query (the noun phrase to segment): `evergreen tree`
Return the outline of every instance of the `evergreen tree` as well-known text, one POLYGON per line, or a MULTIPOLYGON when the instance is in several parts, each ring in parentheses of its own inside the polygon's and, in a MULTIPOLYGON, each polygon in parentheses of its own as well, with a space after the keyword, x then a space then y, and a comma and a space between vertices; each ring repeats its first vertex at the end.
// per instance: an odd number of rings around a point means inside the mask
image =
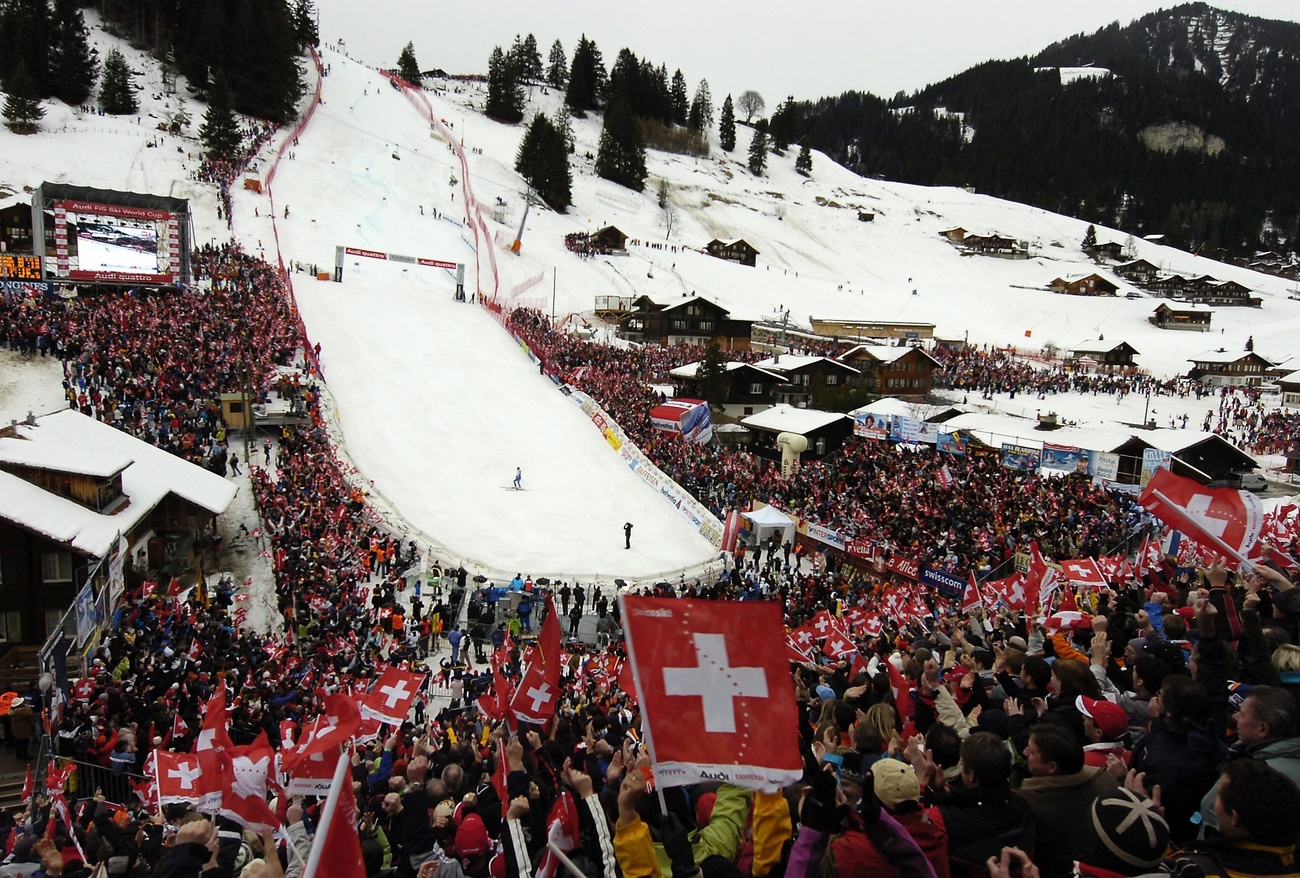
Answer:
POLYGON ((697 368, 695 377, 701 394, 711 407, 721 409, 726 401, 727 380, 726 361, 716 341, 710 340, 697 368))
POLYGON ((296 0, 293 10, 293 26, 299 47, 304 50, 307 46, 315 47, 319 45, 319 36, 314 3, 310 0, 296 0))
POLYGON ((525 97, 524 91, 517 78, 515 66, 509 61, 501 48, 497 45, 493 50, 489 60, 488 83, 488 94, 485 109, 486 115, 497 120, 513 124, 522 120, 525 97))
POLYGON ((734 150, 736 143, 736 131, 733 104, 729 93, 722 104, 719 126, 720 147, 727 152, 734 150))
POLYGON ((606 74, 601 53, 594 42, 587 39, 584 33, 577 44, 569 71, 569 78, 565 101, 570 108, 580 114, 598 108, 606 88, 606 74))
POLYGON ((688 117, 688 126, 692 132, 700 132, 711 126, 713 122, 713 109, 711 97, 707 80, 702 79, 697 87, 695 95, 692 101, 688 117))
POLYGON ((281 123, 296 116, 298 101, 303 92, 303 71, 298 62, 298 40, 286 0, 236 0, 234 18, 229 20, 228 35, 230 39, 225 53, 214 66, 226 70, 238 70, 240 75, 229 80, 235 111, 281 123))
POLYGON ((1247 352, 1254 352, 1254 347, 1253 334, 1248 337, 1244 349, 1247 352))
POLYGON ((1091 252, 1097 245, 1097 233, 1094 225, 1090 224, 1087 228, 1085 234, 1082 244, 1082 249, 1086 252, 1091 252))
POLYGON ((54 94, 50 68, 51 57, 54 50, 53 29, 48 3, 28 0, 9 0, 0 3, 0 33, 4 40, 4 51, 0 51, 0 82, 9 82, 21 67, 28 86, 24 99, 40 99, 54 94))
POLYGON ((672 118, 673 123, 677 125, 687 125, 690 109, 686 84, 683 73, 678 68, 673 75, 670 94, 672 118))
POLYGON ((520 54, 521 80, 527 82, 543 82, 545 70, 537 41, 534 34, 530 33, 524 38, 520 54))
POLYGON ((810 150, 807 144, 802 144, 795 163, 795 170, 803 176, 807 177, 811 175, 812 165, 812 159, 810 150))
POLYGON ((779 155, 784 153, 797 134, 799 112, 792 95, 777 110, 769 121, 769 133, 772 143, 772 150, 779 155))
POLYGON ((2 111, 6 126, 16 134, 34 134, 39 128, 39 123, 45 113, 36 94, 35 83, 26 71, 25 64, 21 60, 5 82, 6 99, 2 111))
POLYGON ((114 48, 109 53, 104 63, 99 102, 105 113, 112 115, 127 115, 136 113, 139 105, 135 95, 138 88, 134 82, 134 73, 130 70, 124 57, 118 49, 114 48))
POLYGON ((642 191, 647 173, 645 158, 645 145, 638 126, 625 100, 616 97, 606 111, 595 167, 597 175, 636 191, 642 191))
POLYGON ((569 78, 567 58, 560 40, 556 39, 553 43, 549 56, 549 63, 546 80, 549 85, 556 88, 561 88, 565 86, 569 78))
POLYGON ((422 77, 421 69, 416 57, 412 42, 408 42, 399 55, 397 66, 397 72, 400 77, 407 82, 418 87, 422 84, 422 77))
POLYGON ((761 119, 754 126, 748 154, 747 167, 756 176, 763 176, 766 165, 768 150, 768 141, 766 120, 761 119))
POLYGON ((50 59, 51 81, 54 96, 72 106, 78 106, 86 102, 93 92, 96 74, 98 52, 89 45, 89 32, 80 9, 75 0, 56 0, 54 11, 54 43, 50 59))
POLYGON ((555 122, 555 127, 559 132, 563 140, 567 154, 571 154, 575 152, 575 140, 572 128, 572 119, 567 105, 560 105, 555 122))
POLYGON ((562 133, 545 115, 538 113, 531 122, 520 145, 515 168, 528 182, 544 202, 558 212, 564 213, 572 201, 571 192, 572 180, 567 158, 568 150, 562 133))
POLYGON ((213 82, 208 94, 208 104, 199 133, 200 138, 209 156, 230 160, 236 155, 242 144, 242 137, 233 112, 231 92, 222 73, 218 71, 213 78, 213 82))

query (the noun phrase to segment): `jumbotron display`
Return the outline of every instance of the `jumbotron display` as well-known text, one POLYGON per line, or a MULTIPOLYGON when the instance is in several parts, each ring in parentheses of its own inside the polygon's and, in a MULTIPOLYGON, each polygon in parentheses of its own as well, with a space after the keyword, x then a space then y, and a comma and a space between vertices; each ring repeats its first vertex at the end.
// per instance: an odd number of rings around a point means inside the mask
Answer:
POLYGON ((54 257, 45 261, 46 276, 52 279, 118 284, 146 284, 179 285, 189 283, 190 214, 188 201, 168 197, 66 185, 43 183, 33 200, 33 226, 51 221, 54 257))

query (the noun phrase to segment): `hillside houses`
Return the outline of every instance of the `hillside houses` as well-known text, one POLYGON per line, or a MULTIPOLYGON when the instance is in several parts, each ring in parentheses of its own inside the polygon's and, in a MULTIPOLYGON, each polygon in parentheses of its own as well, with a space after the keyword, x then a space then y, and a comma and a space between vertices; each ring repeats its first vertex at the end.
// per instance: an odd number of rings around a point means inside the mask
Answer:
POLYGON ((1251 289, 1232 280, 1220 280, 1208 275, 1191 277, 1163 271, 1147 260, 1136 259, 1114 267, 1116 274, 1148 292, 1165 298, 1178 299, 1191 303, 1236 307, 1260 307, 1262 299, 1250 295, 1251 289))
POLYGON ((963 255, 978 255, 1012 259, 1028 259, 1030 254, 1027 242, 993 232, 986 234, 977 234, 961 227, 954 227, 938 233, 960 249, 963 255))
POLYGON ((1205 332, 1210 331, 1213 312, 1207 305, 1162 302, 1148 319, 1153 324, 1162 329, 1196 331, 1205 332))
POLYGON ((1252 351, 1227 351, 1221 348, 1217 350, 1200 353, 1188 359, 1193 365, 1187 376, 1210 386, 1258 386, 1262 383, 1267 372, 1273 365, 1269 360, 1252 351))
POLYGON ((1099 274, 1093 273, 1088 275, 1065 278, 1056 278, 1048 284, 1048 289, 1059 294, 1086 296, 1112 296, 1117 294, 1118 286, 1113 282, 1099 274))
POLYGON ((1071 361, 1080 365, 1090 365, 1094 368, 1109 370, 1132 368, 1135 364, 1134 358, 1140 353, 1126 341, 1107 341, 1103 339, 1089 339, 1078 343, 1071 348, 1071 361))
POLYGON ((756 267, 756 262, 759 251, 743 239, 728 242, 719 239, 715 239, 706 244, 705 251, 711 256, 751 267, 756 267))

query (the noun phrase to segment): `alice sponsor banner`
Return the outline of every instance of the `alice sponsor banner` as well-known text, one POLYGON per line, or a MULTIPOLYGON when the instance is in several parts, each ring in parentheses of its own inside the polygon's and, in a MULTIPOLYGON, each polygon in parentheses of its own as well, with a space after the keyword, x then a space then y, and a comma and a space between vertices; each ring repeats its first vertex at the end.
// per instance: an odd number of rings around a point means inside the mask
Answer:
POLYGON ((1042 450, 1041 467, 1046 470, 1066 472, 1086 472, 1086 458, 1082 456, 1084 453, 1079 447, 1059 445, 1045 442, 1042 450), (1083 469, 1079 467, 1083 460, 1083 469))
POLYGON ((913 580, 919 580, 921 571, 920 565, 915 560, 899 554, 894 554, 885 559, 884 566, 886 570, 913 580))
POLYGON ((936 445, 937 451, 957 455, 965 455, 969 439, 956 432, 938 432, 936 445))
POLYGON ((958 597, 964 593, 967 585, 967 580, 955 574, 941 569, 927 567, 922 569, 920 578, 922 582, 949 596, 958 597))
POLYGON ((935 425, 919 419, 897 415, 893 415, 890 421, 890 440, 915 444, 920 443, 935 444, 937 440, 937 429, 935 425))
POLYGON ((854 434, 860 437, 876 440, 885 440, 889 438, 890 432, 889 416, 869 413, 856 413, 854 417, 854 434))
POLYGON ((1003 466, 1029 472, 1035 471, 1039 465, 1040 451, 1034 448, 1007 443, 1003 443, 1001 447, 1001 461, 1003 466))

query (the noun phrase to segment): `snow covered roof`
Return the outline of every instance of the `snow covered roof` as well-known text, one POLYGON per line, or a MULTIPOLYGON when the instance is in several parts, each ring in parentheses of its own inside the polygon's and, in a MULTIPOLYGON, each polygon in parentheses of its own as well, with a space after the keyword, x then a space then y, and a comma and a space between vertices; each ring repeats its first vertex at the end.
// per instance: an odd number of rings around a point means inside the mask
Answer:
POLYGON ((0 438, 0 463, 5 463, 45 470, 50 470, 102 478, 110 477, 130 466, 134 459, 124 454, 96 448, 69 448, 18 438, 0 438))
POLYGON ((963 430, 991 447, 1000 447, 1004 442, 1040 449, 1044 443, 1082 448, 1097 451, 1112 451, 1127 442, 1133 434, 1130 430, 1096 427, 1065 427, 1049 431, 1036 430, 1037 422, 1032 419, 981 413, 961 414, 942 425, 945 431, 963 430))
POLYGON ((857 414, 872 414, 888 416, 896 415, 927 420, 948 412, 970 410, 971 407, 958 404, 933 405, 908 402, 895 397, 885 397, 849 412, 850 417, 857 414))
POLYGON ((1278 379, 1278 381, 1290 384, 1300 383, 1300 370, 1296 370, 1278 379))
MULTIPOLYGON (((1074 345, 1071 350, 1077 352, 1110 352, 1127 343, 1123 340, 1108 341, 1103 339, 1087 339, 1074 345)), ((1140 353, 1135 350, 1134 353, 1140 353)))
POLYGON ((863 343, 855 346, 841 354, 839 359, 844 362, 857 353, 865 353, 882 363, 891 363, 902 357, 913 350, 918 350, 925 356, 935 362, 939 362, 923 349, 904 345, 893 346, 863 343))
POLYGON ((833 359, 820 356, 814 356, 783 354, 779 359, 769 358, 758 362, 752 365, 764 370, 781 372, 794 371, 821 362, 830 363, 839 368, 856 374, 859 370, 833 359))
POLYGON ((845 418, 845 414, 798 408, 785 404, 779 404, 759 413, 743 419, 741 423, 746 426, 771 431, 784 431, 803 435, 809 433, 845 418))
MULTIPOLYGON (((724 364, 724 370, 729 373, 741 369, 752 369, 781 382, 788 382, 788 378, 771 371, 760 368, 752 364, 738 361, 729 361, 724 364)), ((680 378, 693 379, 701 363, 698 361, 670 370, 669 375, 680 378)))
POLYGON ((0 440, 5 455, 41 461, 49 467, 61 456, 67 459, 66 471, 103 475, 106 468, 125 459, 128 465, 122 472, 123 491, 129 502, 112 515, 105 515, 49 492, 11 473, 0 472, 0 517, 97 558, 108 554, 118 534, 127 532, 146 517, 170 492, 216 515, 224 512, 235 496, 236 485, 215 474, 71 409, 38 418, 35 426, 19 425, 14 429, 18 438, 0 440))
POLYGON ((1162 306, 1172 312, 1198 312, 1213 313, 1213 309, 1209 306, 1201 303, 1186 303, 1173 300, 1169 300, 1161 303, 1155 310, 1158 311, 1162 306))
MULTIPOLYGON (((1250 356, 1255 352, 1240 350, 1229 351, 1217 350, 1203 352, 1187 358, 1190 362, 1225 363, 1233 363, 1250 356)), ((1267 361, 1262 355, 1254 354, 1267 361)))

